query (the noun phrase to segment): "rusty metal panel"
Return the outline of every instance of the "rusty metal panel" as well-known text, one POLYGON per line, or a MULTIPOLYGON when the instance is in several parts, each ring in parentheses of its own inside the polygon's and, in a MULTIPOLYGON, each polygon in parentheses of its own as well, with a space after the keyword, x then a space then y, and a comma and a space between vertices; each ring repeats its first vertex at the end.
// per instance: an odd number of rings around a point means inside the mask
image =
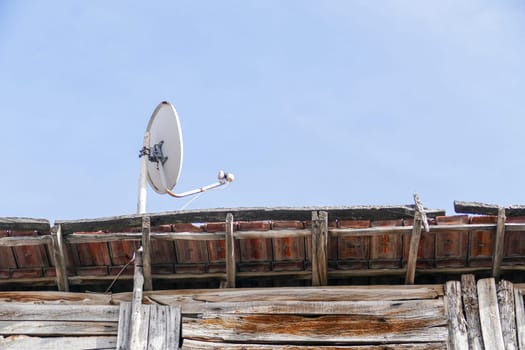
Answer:
MULTIPOLYGON (((357 269, 368 268, 370 249, 370 237, 366 236, 352 237, 341 237, 337 237, 338 243, 337 257, 338 261, 337 267, 341 269, 357 269)), ((370 227, 370 220, 340 220, 338 223, 338 228, 366 228, 370 227)))
MULTIPOLYGON (((109 254, 108 244, 104 242, 105 243, 81 243, 71 245, 76 246, 77 254, 78 252, 79 264, 81 266, 100 266, 104 265, 106 266, 111 265, 110 252, 109 254)), ((81 234, 89 234, 93 232, 75 232, 81 234)))
MULTIPOLYGON (((274 267, 286 267, 280 263, 286 261, 301 260, 305 260, 305 241, 304 237, 290 237, 286 238, 276 238, 272 240, 273 252, 275 261, 274 263, 274 267)), ((300 221, 276 221, 272 223, 272 227, 274 230, 285 229, 304 229, 304 223, 300 221)))
MULTIPOLYGON (((416 264, 416 268, 422 269, 427 268, 431 268, 435 266, 435 257, 436 237, 436 233, 432 232, 426 232, 422 229, 418 250, 418 256, 416 264)), ((406 265, 408 257, 411 237, 411 234, 405 234, 403 238, 404 249, 403 256, 403 266, 407 266, 406 265)), ((414 219, 404 219, 404 226, 412 226, 414 219)), ((432 225, 436 224, 435 221, 431 219, 428 224, 432 225)))

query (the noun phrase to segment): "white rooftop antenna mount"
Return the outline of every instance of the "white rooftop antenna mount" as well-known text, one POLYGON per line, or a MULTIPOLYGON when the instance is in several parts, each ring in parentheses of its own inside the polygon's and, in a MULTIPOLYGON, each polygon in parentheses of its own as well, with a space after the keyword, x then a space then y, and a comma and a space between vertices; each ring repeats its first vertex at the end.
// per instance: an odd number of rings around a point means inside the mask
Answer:
POLYGON ((170 102, 162 101, 155 109, 149 121, 144 137, 143 147, 140 151, 141 165, 139 180, 139 189, 137 209, 138 214, 142 214, 146 212, 146 179, 155 192, 162 194, 168 194, 173 197, 179 198, 192 195, 216 188, 231 182, 234 180, 234 175, 220 170, 218 176, 218 181, 200 188, 177 194, 172 191, 179 179, 183 161, 183 141, 179 118, 174 106, 170 102))

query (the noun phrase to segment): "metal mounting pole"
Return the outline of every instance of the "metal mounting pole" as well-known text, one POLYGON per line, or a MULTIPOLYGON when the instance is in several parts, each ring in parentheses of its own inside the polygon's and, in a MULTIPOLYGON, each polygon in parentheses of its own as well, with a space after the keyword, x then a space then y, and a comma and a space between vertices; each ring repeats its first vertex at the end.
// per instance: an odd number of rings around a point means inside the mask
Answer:
MULTIPOLYGON (((137 207, 137 213, 142 214, 146 213, 146 207, 147 189, 146 191, 147 167, 148 157, 145 155, 141 155, 140 161, 141 160, 139 180, 138 200, 137 207)), ((147 131, 144 136, 143 149, 149 148, 150 140, 150 133, 147 131)))

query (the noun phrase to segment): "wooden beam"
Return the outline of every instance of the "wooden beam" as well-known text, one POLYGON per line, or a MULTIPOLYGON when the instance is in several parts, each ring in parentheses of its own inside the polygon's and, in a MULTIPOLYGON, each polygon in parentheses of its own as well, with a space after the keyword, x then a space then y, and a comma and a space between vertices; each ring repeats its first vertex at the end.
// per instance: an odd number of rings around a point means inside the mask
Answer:
MULTIPOLYGON (((493 204, 489 204, 477 202, 454 201, 455 213, 473 214, 484 215, 498 215, 498 211, 500 206, 493 204)), ((506 208, 505 209, 506 216, 510 217, 523 216, 525 215, 525 205, 513 205, 506 208)))
POLYGON ((235 288, 236 284, 236 271, 235 248, 235 243, 233 229, 233 216, 230 212, 226 216, 226 288, 235 288))
POLYGON ((16 217, 0 217, 0 230, 28 231, 34 230, 45 233, 50 232, 50 222, 46 219, 39 219, 16 217))
POLYGON ((513 284, 511 282, 504 280, 498 281, 497 290, 497 297, 501 322, 501 325, 505 347, 506 350, 519 350, 518 346, 516 324, 515 305, 513 284))
POLYGON ((497 350, 505 350, 503 335, 499 313, 495 282, 493 278, 486 278, 478 281, 477 285, 479 308, 481 329, 484 343, 486 349, 497 350))
POLYGON ((312 214, 312 245, 311 249, 312 255, 312 286, 323 286, 327 285, 328 275, 328 213, 323 211, 319 212, 314 211, 312 214))
POLYGON ((493 258, 492 275, 495 279, 499 278, 501 270, 501 264, 503 259, 504 247, 505 225, 505 219, 506 221, 505 213, 505 209, 501 207, 498 210, 497 224, 493 258))
MULTIPOLYGON (((351 219, 358 220, 362 219, 377 220, 399 219, 409 217, 413 217, 415 212, 413 206, 359 206, 327 207, 286 207, 264 208, 234 208, 180 211, 149 214, 151 218, 151 226, 157 226, 167 224, 195 222, 215 222, 222 221, 227 213, 232 213, 239 221, 268 220, 310 220, 312 211, 326 211, 334 219, 351 219)), ((140 227, 142 215, 138 214, 91 219, 71 220, 57 220, 54 225, 61 224, 65 235, 75 232, 92 232, 104 230, 112 231, 130 227, 140 227)), ((428 216, 445 215, 445 211, 440 209, 425 209, 428 216)))
POLYGON ((149 291, 153 289, 152 282, 151 259, 151 249, 150 226, 150 217, 146 215, 142 217, 142 236, 143 258, 143 263, 144 285, 144 290, 149 291))
POLYGON ((459 281, 448 281, 445 286, 445 311, 448 321, 449 345, 449 349, 454 350, 468 350, 469 348, 467 329, 467 324, 462 310, 461 289, 461 285, 459 281))
POLYGON ((61 291, 69 292, 69 284, 68 280, 66 262, 64 244, 62 234, 61 226, 59 225, 53 227, 51 231, 52 239, 52 248, 56 272, 56 278, 58 290, 61 291))
POLYGON ((6 237, 0 238, 0 246, 12 246, 10 247, 19 246, 29 246, 49 244, 53 241, 51 235, 42 235, 40 236, 34 236, 6 237))
POLYGON ((117 343, 116 350, 128 350, 130 345, 130 333, 131 307, 131 302, 122 302, 120 303, 118 327, 117 343))

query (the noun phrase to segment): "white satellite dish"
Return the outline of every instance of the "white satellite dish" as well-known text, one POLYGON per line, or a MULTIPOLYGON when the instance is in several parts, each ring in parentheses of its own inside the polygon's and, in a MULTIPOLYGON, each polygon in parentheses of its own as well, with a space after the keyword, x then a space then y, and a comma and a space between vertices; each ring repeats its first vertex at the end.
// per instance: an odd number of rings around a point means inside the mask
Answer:
POLYGON ((137 209, 138 213, 141 214, 146 212, 146 178, 150 185, 157 193, 162 194, 166 193, 177 198, 184 197, 199 193, 221 186, 234 180, 234 175, 230 173, 225 173, 221 170, 218 175, 218 182, 193 190, 178 194, 172 191, 179 179, 181 171, 183 159, 183 147, 182 134, 178 115, 173 105, 163 100, 155 109, 149 121, 145 134, 143 147, 140 152, 141 162, 141 169, 139 183, 139 193, 137 209))

